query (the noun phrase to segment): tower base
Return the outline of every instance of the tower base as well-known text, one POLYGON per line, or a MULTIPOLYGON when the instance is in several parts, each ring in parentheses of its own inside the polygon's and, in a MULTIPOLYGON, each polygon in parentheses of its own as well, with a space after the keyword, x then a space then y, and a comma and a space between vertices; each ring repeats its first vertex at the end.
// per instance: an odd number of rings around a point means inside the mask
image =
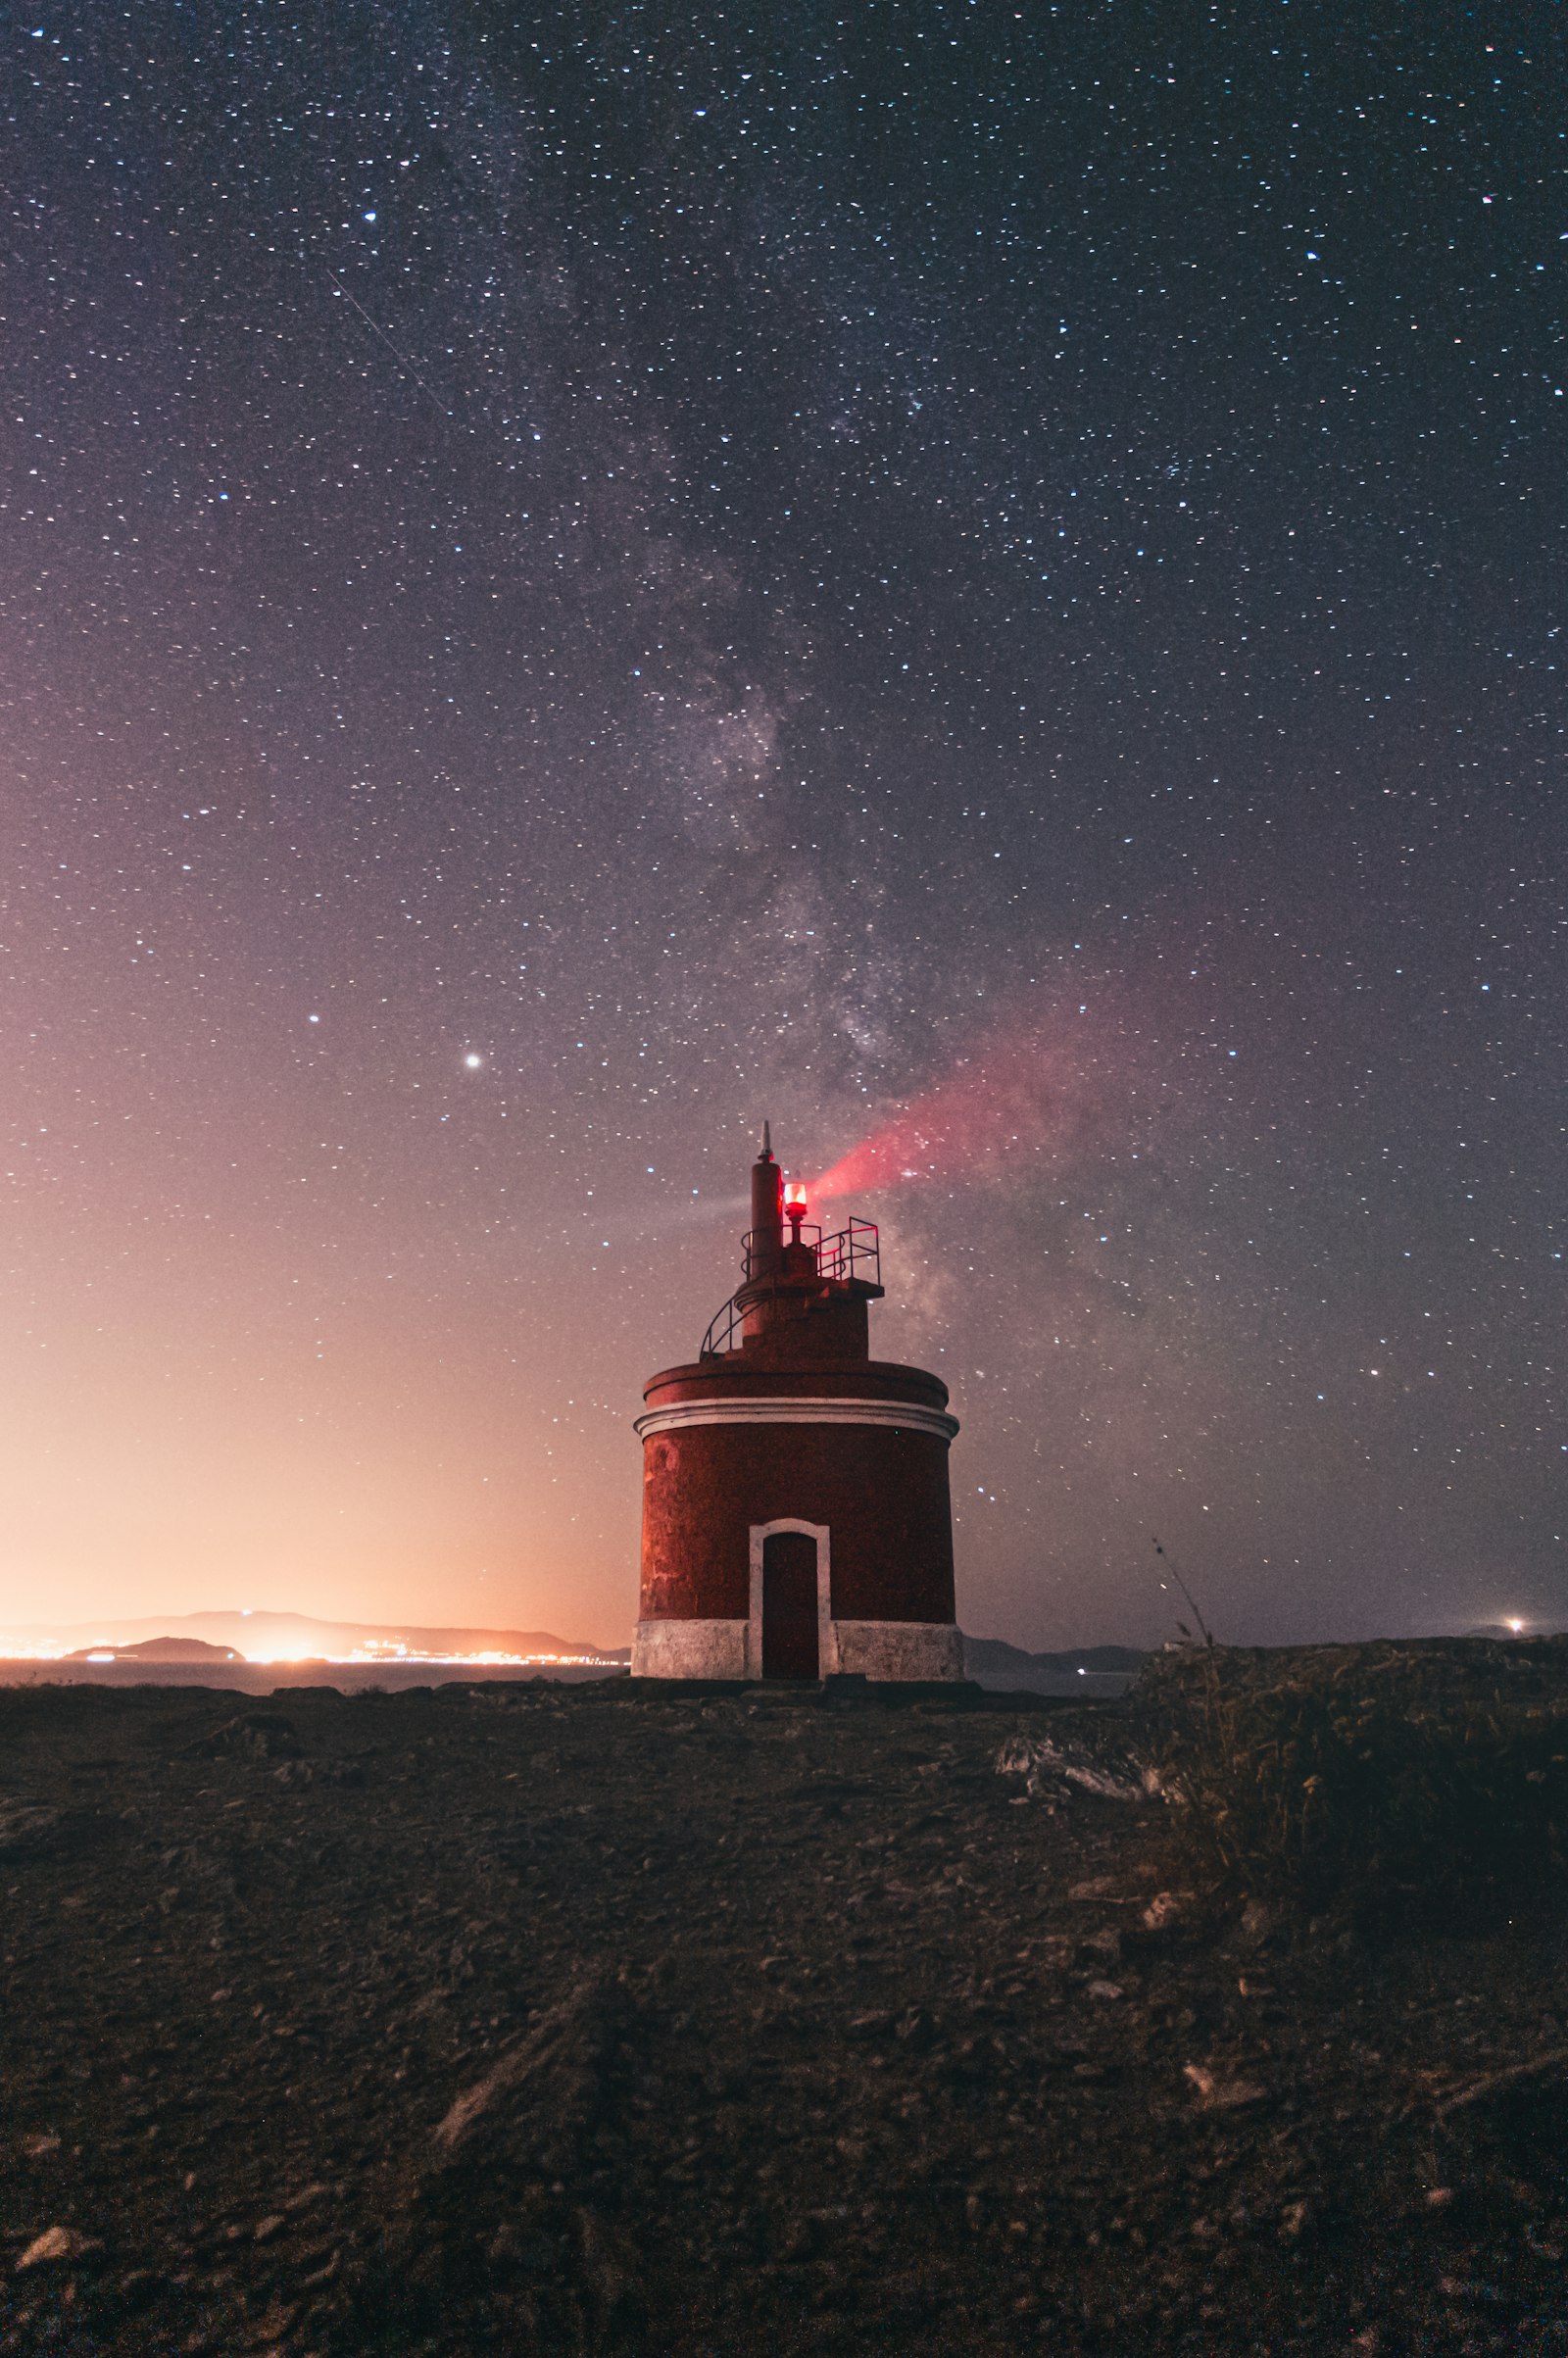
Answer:
MULTIPOLYGON (((874 1682, 962 1682, 965 1678, 961 1634, 955 1624, 829 1619, 821 1631, 818 1675, 859 1674, 874 1682)), ((760 1629, 750 1620, 668 1618, 639 1621, 634 1635, 631 1667, 633 1677, 726 1680, 761 1679, 762 1673, 760 1629)))

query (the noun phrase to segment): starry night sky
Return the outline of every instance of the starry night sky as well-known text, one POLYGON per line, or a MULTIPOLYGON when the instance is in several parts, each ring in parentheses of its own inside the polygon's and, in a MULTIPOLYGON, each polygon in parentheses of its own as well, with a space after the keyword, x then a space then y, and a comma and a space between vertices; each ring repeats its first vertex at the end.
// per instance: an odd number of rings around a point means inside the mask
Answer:
POLYGON ((1170 1636, 1157 1532, 1221 1637, 1262 1641, 1566 1618, 1564 723, 1568 84, 1557 10, 1112 5, 436 6, 429 0, 149 0, 123 13, 75 1, 8 22, 0 547, 0 987, 6 1045, 0 1599, 10 1620, 239 1604, 523 1627, 626 1644, 636 1607, 640 1381, 694 1350, 733 1284, 747 1167, 765 1114, 784 1163, 881 1224, 888 1290, 873 1347, 940 1369, 954 1389, 960 1620, 1030 1646, 1170 1636))

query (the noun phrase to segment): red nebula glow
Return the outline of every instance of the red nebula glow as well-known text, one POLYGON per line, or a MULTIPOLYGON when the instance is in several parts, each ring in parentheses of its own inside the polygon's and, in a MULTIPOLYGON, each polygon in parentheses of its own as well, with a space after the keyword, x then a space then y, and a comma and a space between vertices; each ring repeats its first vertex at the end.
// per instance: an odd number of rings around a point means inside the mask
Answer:
POLYGON ((1048 1038, 1040 1027, 1000 1036, 887 1119, 838 1160, 810 1189, 814 1200, 963 1176, 992 1176, 1046 1154, 1054 1156, 1079 1141, 1099 1097, 1087 1028, 1068 1034, 1065 1015, 1048 1038))

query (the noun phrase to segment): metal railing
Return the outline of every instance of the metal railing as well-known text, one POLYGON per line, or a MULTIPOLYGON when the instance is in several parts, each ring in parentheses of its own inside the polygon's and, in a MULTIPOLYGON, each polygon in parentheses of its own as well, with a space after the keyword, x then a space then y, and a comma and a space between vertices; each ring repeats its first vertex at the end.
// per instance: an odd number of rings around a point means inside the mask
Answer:
POLYGON ((732 1296, 721 1307, 709 1326, 700 1349, 699 1357, 703 1359, 728 1352, 737 1348, 736 1337, 743 1324, 744 1312, 737 1305, 737 1298, 732 1296))
POLYGON ((881 1286, 879 1232, 877 1224, 852 1217, 844 1230, 818 1242, 816 1250, 819 1274, 825 1278, 840 1280, 855 1278, 881 1286))
MULTIPOLYGON (((801 1241, 810 1246, 815 1257, 818 1275, 825 1280, 840 1282, 853 1279, 881 1288, 879 1231, 875 1223, 852 1217, 845 1229, 825 1238, 819 1229, 803 1229, 801 1241)), ((755 1249, 756 1232, 748 1232, 743 1244, 743 1264, 749 1284, 740 1291, 749 1297, 742 1307, 740 1293, 731 1297, 714 1315, 703 1340, 699 1356, 705 1358, 728 1352, 738 1347, 735 1339, 743 1326, 747 1308, 761 1296, 751 1289, 754 1279, 764 1283, 768 1274, 778 1273, 781 1291, 785 1282, 775 1263, 764 1269, 755 1249)))
MULTIPOLYGON (((777 1265, 774 1256, 779 1249, 779 1240, 774 1240, 772 1253, 765 1253, 757 1241, 761 1232, 750 1230, 743 1239, 742 1266, 745 1278, 750 1281, 766 1274, 777 1265)), ((820 1253, 822 1237, 820 1226, 802 1226, 800 1240, 815 1253, 820 1253)))

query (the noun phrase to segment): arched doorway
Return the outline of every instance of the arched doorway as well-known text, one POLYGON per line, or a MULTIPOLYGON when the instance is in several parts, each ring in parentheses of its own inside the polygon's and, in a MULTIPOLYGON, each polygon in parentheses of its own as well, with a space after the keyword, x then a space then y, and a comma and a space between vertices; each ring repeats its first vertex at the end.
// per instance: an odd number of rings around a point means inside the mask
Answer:
POLYGON ((816 1679, 820 1676, 818 1621, 817 1541, 802 1531, 780 1531, 767 1535, 762 1547, 761 1663, 763 1679, 816 1679))

